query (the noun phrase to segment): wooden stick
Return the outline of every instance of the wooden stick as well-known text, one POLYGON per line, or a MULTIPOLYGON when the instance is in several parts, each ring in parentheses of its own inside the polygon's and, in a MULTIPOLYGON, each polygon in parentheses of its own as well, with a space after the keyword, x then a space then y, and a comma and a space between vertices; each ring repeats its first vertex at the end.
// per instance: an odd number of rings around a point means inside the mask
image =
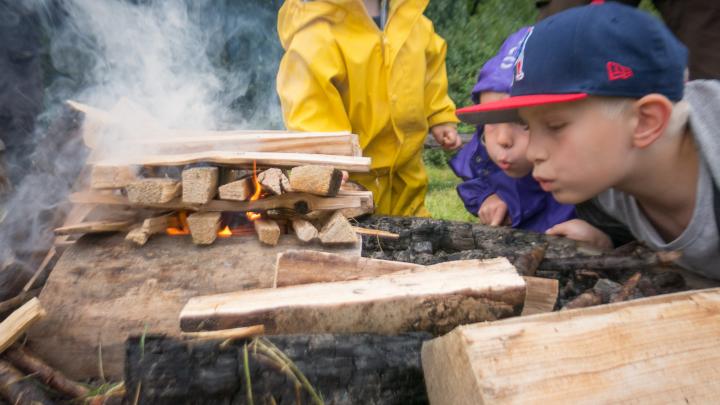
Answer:
POLYGON ((399 239, 400 235, 398 234, 380 230, 365 228, 353 226, 353 230, 358 234, 362 235, 371 236, 387 239, 399 239))
POLYGON ((522 314, 524 316, 541 313, 552 312, 555 306, 557 300, 559 289, 559 284, 558 280, 535 277, 524 276, 527 288, 522 314))
POLYGON ((0 395, 6 399, 10 404, 17 405, 55 405, 54 401, 50 400, 42 390, 30 381, 27 380, 27 377, 6 361, 0 360, 0 395))
POLYGON ((267 333, 375 333, 392 334, 415 330, 424 330, 439 333, 447 332, 459 324, 502 318, 519 314, 525 294, 525 282, 505 258, 485 261, 482 269, 460 267, 397 273, 370 279, 341 282, 310 284, 272 289, 258 289, 218 295, 192 298, 183 309, 180 316, 182 331, 213 330, 260 324, 265 325, 267 333))
POLYGON ((235 340, 255 336, 262 335, 265 333, 265 329, 264 325, 252 325, 252 326, 205 332, 181 332, 181 337, 194 340, 213 340, 230 339, 235 340))
POLYGON ((70 195, 69 200, 74 203, 85 204, 119 205, 141 207, 165 210, 178 210, 182 209, 196 211, 201 209, 205 211, 229 211, 244 212, 251 211, 255 212, 281 208, 294 210, 298 213, 303 214, 314 211, 336 210, 346 208, 357 208, 366 203, 363 196, 347 196, 326 198, 303 193, 288 193, 278 196, 272 196, 253 201, 233 201, 213 200, 201 207, 197 205, 184 203, 178 199, 165 203, 151 203, 133 204, 125 197, 118 195, 108 195, 89 192, 78 192, 70 195))
POLYGON ((91 221, 68 226, 59 227, 54 230, 55 234, 62 235, 78 234, 99 233, 126 231, 131 228, 134 222, 133 220, 104 220, 102 221, 91 221))
POLYGON ((0 353, 4 352, 10 346, 31 326, 37 321, 46 315, 45 311, 37 298, 33 298, 10 315, 0 325, 0 353))
POLYGON ((292 227, 298 239, 304 242, 309 242, 315 239, 318 235, 318 231, 312 223, 303 219, 297 218, 292 218, 291 221, 292 227))
POLYGON ((307 165, 329 165, 341 170, 346 170, 352 172, 369 172, 371 159, 366 157, 342 156, 316 154, 294 153, 256 152, 226 151, 214 151, 210 152, 200 152, 169 155, 135 155, 122 158, 104 159, 92 163, 99 165, 106 165, 110 166, 127 165, 156 166, 179 166, 197 163, 211 163, 223 165, 250 165, 255 161, 258 166, 277 167, 293 167, 307 165))
POLYGON ((30 290, 40 275, 44 273, 49 264, 57 255, 57 250, 55 246, 52 246, 41 263, 38 267, 29 281, 27 282, 22 291, 26 292, 30 290))
POLYGON ((54 369, 32 353, 27 348, 17 347, 12 347, 3 354, 15 367, 27 373, 35 375, 40 378, 43 383, 63 393, 73 399, 85 397, 89 391, 86 387, 76 382, 69 379, 62 373, 54 369))

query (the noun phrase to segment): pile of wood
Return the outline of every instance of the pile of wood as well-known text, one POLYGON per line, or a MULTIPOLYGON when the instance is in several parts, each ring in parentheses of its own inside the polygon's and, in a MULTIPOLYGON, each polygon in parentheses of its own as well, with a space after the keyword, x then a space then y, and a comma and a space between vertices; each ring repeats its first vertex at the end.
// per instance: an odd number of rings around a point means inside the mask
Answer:
POLYGON ((282 234, 290 230, 303 242, 318 241, 323 244, 345 244, 357 242, 356 232, 347 219, 373 211, 372 192, 343 186, 349 172, 367 172, 370 168, 370 158, 362 157, 357 136, 346 132, 330 133, 304 133, 281 131, 172 131, 159 128, 151 122, 146 127, 155 128, 145 136, 99 137, 93 130, 93 122, 100 121, 106 133, 109 125, 121 126, 110 113, 74 102, 72 106, 85 114, 85 140, 90 149, 87 188, 70 195, 73 204, 104 208, 104 214, 97 218, 55 229, 58 235, 109 232, 127 232, 127 240, 142 246, 154 233, 189 234, 196 245, 212 244, 217 238, 245 232, 244 228, 254 228, 260 240, 267 245, 276 245, 282 234))

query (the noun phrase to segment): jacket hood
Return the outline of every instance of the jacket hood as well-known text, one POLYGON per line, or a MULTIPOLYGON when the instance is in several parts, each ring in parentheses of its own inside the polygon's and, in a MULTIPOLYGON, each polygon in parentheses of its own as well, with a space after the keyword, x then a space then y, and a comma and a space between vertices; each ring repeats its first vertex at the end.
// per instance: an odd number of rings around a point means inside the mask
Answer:
MULTIPOLYGON (((305 27, 318 20, 325 20, 332 23, 341 23, 347 15, 361 16, 366 12, 362 0, 286 0, 279 11, 277 28, 281 44, 286 50, 296 34, 305 27)), ((393 14, 400 6, 410 6, 418 8, 419 13, 423 13, 429 0, 389 0, 390 6, 389 15, 393 14)))

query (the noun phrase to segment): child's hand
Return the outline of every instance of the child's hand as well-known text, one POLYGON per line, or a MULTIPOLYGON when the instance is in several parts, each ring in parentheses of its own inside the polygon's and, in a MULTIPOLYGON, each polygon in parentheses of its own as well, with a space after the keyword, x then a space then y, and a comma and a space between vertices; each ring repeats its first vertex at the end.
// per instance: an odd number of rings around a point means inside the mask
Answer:
POLYGON ((441 124, 433 126, 430 130, 433 136, 436 141, 441 145, 443 149, 448 150, 454 150, 459 148, 462 144, 462 140, 458 135, 457 130, 454 124, 441 124))
POLYGON ((584 220, 574 219, 556 225, 546 231, 546 234, 566 237, 589 245, 604 250, 611 250, 613 246, 611 241, 607 234, 596 228, 584 220))
POLYGON ((492 196, 487 197, 481 206, 478 212, 479 222, 482 224, 492 226, 497 226, 511 223, 508 213, 508 208, 507 204, 495 194, 490 195, 492 196))

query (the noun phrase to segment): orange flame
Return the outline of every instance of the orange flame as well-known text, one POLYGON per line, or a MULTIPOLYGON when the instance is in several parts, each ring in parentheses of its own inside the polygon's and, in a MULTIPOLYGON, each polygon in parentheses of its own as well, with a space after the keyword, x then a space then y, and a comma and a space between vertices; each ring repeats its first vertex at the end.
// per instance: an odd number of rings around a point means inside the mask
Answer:
POLYGON ((184 211, 178 211, 178 227, 169 227, 166 229, 166 233, 173 236, 184 235, 189 235, 190 232, 187 220, 187 213, 184 211))
MULTIPOLYGON (((259 199, 262 192, 262 187, 259 181, 258 182, 257 174, 256 161, 253 161, 253 182, 255 189, 254 194, 251 196, 250 201, 255 201, 259 199)), ((246 217, 251 221, 257 220, 261 217, 261 213, 251 212, 246 212, 246 217)))
POLYGON ((233 234, 229 227, 229 226, 226 225, 225 228, 218 232, 218 237, 223 238, 227 238, 232 236, 233 234))

